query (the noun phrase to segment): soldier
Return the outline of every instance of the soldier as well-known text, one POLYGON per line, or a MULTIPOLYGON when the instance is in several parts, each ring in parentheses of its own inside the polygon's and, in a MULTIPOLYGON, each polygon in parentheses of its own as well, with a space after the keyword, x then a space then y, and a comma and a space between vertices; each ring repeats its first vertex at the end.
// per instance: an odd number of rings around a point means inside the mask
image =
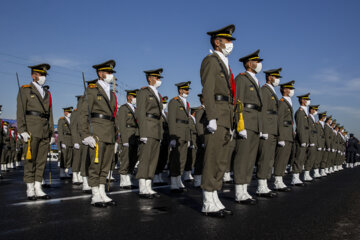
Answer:
POLYGON ((194 180, 194 179, 192 175, 192 171, 194 167, 196 156, 197 147, 196 140, 197 139, 196 122, 195 116, 198 109, 199 108, 191 108, 191 114, 189 118, 190 138, 190 146, 188 147, 186 164, 185 165, 185 170, 183 176, 184 181, 186 182, 190 182, 194 180))
MULTIPOLYGON (((65 107, 67 108, 63 108, 64 112, 64 117, 60 117, 58 121, 57 130, 58 128, 58 138, 59 146, 61 150, 61 154, 62 156, 60 164, 60 178, 64 178, 65 174, 70 174, 70 170, 72 162, 73 148, 71 129, 70 117, 73 110, 73 107, 65 107)), ((78 184, 77 176, 77 172, 73 177, 73 184, 78 184)))
MULTIPOLYGON (((70 120, 71 134, 71 142, 73 143, 72 164, 71 168, 73 173, 73 184, 75 184, 79 185, 83 183, 83 178, 80 171, 81 169, 81 153, 80 146, 81 142, 80 129, 80 112, 78 108, 75 108, 71 114, 70 120)), ((76 96, 78 102, 83 96, 76 96)))
POLYGON ((137 122, 135 116, 136 97, 138 89, 133 90, 126 90, 127 94, 127 103, 123 104, 120 108, 118 112, 117 121, 117 127, 119 130, 122 144, 121 148, 122 150, 120 156, 120 166, 119 170, 120 176, 120 187, 123 189, 131 189, 132 185, 131 178, 131 174, 133 173, 135 165, 138 160, 139 131, 137 122))
POLYGON ((171 192, 175 193, 179 193, 185 191, 185 187, 182 182, 181 177, 183 173, 186 164, 188 148, 190 145, 191 136, 189 124, 190 112, 190 108, 189 104, 186 99, 188 97, 191 81, 187 82, 182 82, 174 85, 178 88, 179 96, 173 98, 169 103, 169 110, 168 117, 170 140, 170 148, 171 148, 169 164, 170 165, 171 187, 171 192))
MULTIPOLYGON (((236 149, 237 153, 234 162, 235 194, 235 199, 238 203, 254 205, 257 201, 247 192, 248 185, 251 181, 254 167, 256 161, 259 144, 259 138, 262 134, 262 116, 261 111, 263 105, 261 95, 260 84, 256 76, 261 71, 263 58, 262 60, 259 56, 260 49, 238 60, 242 62, 246 72, 238 75, 235 80, 236 84, 236 97, 239 102, 237 106, 238 112, 242 111, 244 125, 244 129, 237 129, 238 131, 237 148, 236 149)), ((239 121, 240 114, 236 114, 237 121, 239 121)))
POLYGON ((327 117, 325 123, 326 123, 324 128, 325 138, 325 144, 326 152, 324 155, 325 160, 326 158, 326 163, 324 164, 325 168, 325 174, 329 174, 330 157, 332 149, 332 138, 333 138, 331 126, 332 121, 332 117, 331 115, 327 117))
POLYGON ((278 140, 277 141, 278 133, 278 109, 279 101, 274 88, 279 85, 281 76, 279 75, 283 68, 278 68, 265 71, 264 72, 266 76, 266 83, 261 88, 262 101, 263 105, 262 112, 263 126, 263 130, 262 135, 260 140, 259 151, 259 158, 257 164, 257 170, 258 186, 256 194, 260 197, 271 198, 275 197, 278 195, 268 188, 267 180, 269 180, 271 176, 274 163, 275 156, 275 152, 278 140))
POLYGON ((340 164, 339 162, 340 156, 341 142, 340 129, 340 125, 338 122, 335 126, 334 132, 335 134, 335 149, 334 168, 334 172, 340 171, 341 162, 340 164))
POLYGON ((162 115, 162 134, 163 138, 161 142, 160 149, 159 158, 153 181, 154 185, 166 185, 167 181, 162 178, 162 173, 165 167, 168 162, 169 156, 169 144, 170 140, 168 122, 167 118, 168 114, 165 110, 166 108, 167 110, 167 104, 168 98, 169 97, 165 96, 162 98, 163 110, 161 117, 162 115))
POLYGON ((201 180, 204 161, 205 147, 205 138, 206 126, 208 125, 208 121, 206 117, 205 107, 204 102, 203 96, 202 94, 198 94, 198 96, 200 100, 201 105, 198 110, 195 114, 196 124, 197 140, 197 149, 195 162, 194 167, 194 187, 199 188, 201 185, 201 180))
POLYGON ((350 165, 346 165, 349 167, 347 168, 353 168, 356 161, 356 153, 357 155, 359 151, 359 147, 358 140, 355 138, 353 133, 350 133, 350 137, 348 141, 347 148, 347 163, 350 165))
POLYGON ((142 144, 140 147, 138 171, 136 177, 139 181, 139 196, 142 198, 146 198, 150 199, 156 197, 161 197, 158 193, 152 189, 152 182, 158 162, 160 149, 160 142, 162 139, 162 122, 161 117, 163 108, 161 95, 159 94, 158 89, 161 85, 162 81, 161 81, 163 69, 160 69, 144 71, 148 82, 149 86, 141 89, 137 95, 137 104, 136 119, 138 120, 140 140, 142 144))
POLYGON ((228 57, 231 53, 233 49, 232 41, 236 40, 232 36, 235 29, 235 25, 230 25, 221 29, 206 33, 211 36, 210 42, 213 48, 214 52, 203 59, 200 70, 201 82, 203 87, 202 92, 206 115, 208 122, 205 132, 205 151, 203 172, 202 176, 203 202, 202 212, 207 216, 222 217, 233 213, 223 205, 218 197, 218 192, 222 187, 222 179, 228 164, 228 159, 224 158, 224 154, 228 151, 227 147, 231 139, 230 135, 233 128, 233 118, 235 90, 235 81, 228 62, 228 57))
POLYGON ((50 68, 49 64, 44 63, 39 65, 30 66, 32 78, 33 81, 28 85, 23 85, 19 90, 17 101, 17 124, 18 130, 25 143, 27 143, 24 149, 27 154, 24 169, 24 180, 27 185, 27 196, 29 200, 44 199, 50 199, 50 196, 43 192, 41 185, 42 181, 49 148, 49 144, 53 144, 55 140, 52 136, 54 131, 53 120, 51 95, 49 91, 43 88, 46 78, 47 72, 50 68))
MULTIPOLYGON (((308 93, 303 95, 297 96, 299 101, 300 107, 295 113, 296 131, 296 156, 292 165, 292 171, 293 171, 291 184, 295 186, 304 186, 304 183, 300 179, 299 175, 303 170, 305 162, 307 158, 306 154, 307 152, 307 148, 309 145, 310 140, 309 133, 308 107, 310 104, 310 99, 309 97, 310 93, 308 93)), ((308 181, 307 179, 304 181, 308 181)))
POLYGON ((335 172, 334 169, 334 163, 336 156, 336 149, 337 145, 336 140, 337 142, 335 130, 336 123, 336 119, 333 119, 330 126, 331 127, 331 131, 330 133, 332 137, 331 138, 332 143, 331 144, 331 151, 329 153, 329 161, 328 163, 329 171, 328 171, 330 174, 335 172))
POLYGON ((339 156, 338 159, 338 168, 339 170, 343 170, 343 163, 346 162, 345 155, 346 145, 346 141, 344 135, 344 128, 345 127, 341 126, 339 128, 339 147, 340 148, 338 152, 339 156))
POLYGON ((309 132, 308 130, 309 136, 309 145, 307 153, 307 157, 305 163, 304 170, 305 168, 304 175, 304 180, 305 182, 309 182, 313 181, 313 179, 310 174, 310 171, 314 168, 315 162, 318 158, 317 150, 318 146, 317 144, 318 142, 318 132, 317 132, 315 116, 317 115, 317 111, 319 107, 319 105, 310 105, 309 108, 308 122, 309 128, 309 132))
POLYGON ((324 129, 325 125, 325 121, 327 112, 326 111, 324 112, 318 113, 318 117, 319 121, 318 121, 316 126, 318 134, 317 151, 317 158, 315 163, 314 176, 316 178, 322 177, 326 176, 325 170, 326 166, 326 160, 327 154, 326 156, 325 139, 325 131, 324 129), (320 169, 320 174, 319 171, 319 167, 320 169))
POLYGON ((2 146, 1 165, 1 171, 6 172, 8 172, 8 164, 7 166, 8 159, 10 152, 10 132, 9 128, 10 126, 8 121, 3 121, 3 128, 2 135, 3 133, 2 141, 3 139, 2 146))
POLYGON ((16 128, 12 126, 11 128, 10 126, 10 149, 8 159, 8 167, 9 169, 13 169, 17 168, 15 166, 16 148, 17 135, 15 129, 16 128))
POLYGON ((107 196, 105 190, 106 179, 110 170, 114 155, 114 149, 116 129, 115 122, 117 103, 116 94, 110 91, 110 85, 114 80, 113 73, 117 72, 114 69, 116 64, 114 60, 110 60, 92 67, 97 71, 98 81, 94 84, 89 84, 86 90, 85 97, 85 101, 81 104, 80 115, 80 134, 84 144, 89 146, 90 165, 89 168, 89 185, 91 186, 92 194, 91 204, 96 207, 116 206, 116 202, 107 196))
POLYGON ((282 97, 280 100, 278 108, 278 122, 279 132, 274 167, 274 178, 275 176, 274 188, 276 191, 287 192, 291 191, 291 188, 286 186, 283 181, 283 177, 285 174, 286 167, 290 159, 293 147, 294 141, 294 133, 293 126, 294 122, 293 115, 293 110, 291 97, 295 96, 294 95, 294 86, 295 80, 288 82, 280 85, 280 90, 282 97))

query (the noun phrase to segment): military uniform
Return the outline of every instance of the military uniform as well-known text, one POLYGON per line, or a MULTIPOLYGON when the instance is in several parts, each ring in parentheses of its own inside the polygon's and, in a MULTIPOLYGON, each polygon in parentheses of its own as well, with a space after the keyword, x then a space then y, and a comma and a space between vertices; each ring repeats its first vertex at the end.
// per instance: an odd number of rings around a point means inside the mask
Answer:
MULTIPOLYGON (((106 82, 100 79, 94 84, 89 84, 86 90, 84 102, 81 104, 80 115, 80 134, 82 137, 84 143, 90 146, 89 151, 90 162, 89 171, 89 184, 92 189, 92 205, 98 207, 112 206, 116 204, 113 200, 106 195, 105 190, 106 179, 110 170, 114 155, 114 149, 116 130, 115 121, 117 105, 117 101, 115 93, 110 91, 110 81, 106 82), (96 141, 96 147, 94 146, 96 141), (89 118, 91 122, 89 123, 89 118)), ((114 73, 115 61, 110 59, 109 61, 93 66, 98 72, 113 73, 114 73)), ((111 81, 114 81, 113 76, 111 81)))
MULTIPOLYGON (((119 170, 120 176, 120 188, 130 189, 132 184, 131 181, 131 174, 133 173, 135 165, 138 160, 139 131, 138 124, 135 117, 135 109, 133 105, 129 102, 124 104, 119 108, 117 120, 117 124, 120 134, 122 144, 121 148, 122 150, 120 156, 120 166, 119 170)), ((134 90, 127 90, 127 95, 135 96, 135 100, 138 89, 134 90)))
MULTIPOLYGON (((137 103, 136 118, 138 122, 140 139, 142 143, 140 147, 138 171, 136 177, 139 181, 139 196, 142 197, 147 198, 160 197, 156 192, 152 190, 152 180, 154 176, 159 158, 160 146, 160 142, 162 139, 162 122, 161 118, 163 107, 161 97, 155 86, 148 86, 138 91, 137 98, 137 103)), ((157 69, 155 70, 144 71, 147 77, 153 76, 154 77, 161 78, 162 69, 157 69)))
POLYGON ((332 149, 332 142, 333 134, 330 124, 332 120, 332 116, 328 116, 324 127, 325 139, 325 145, 326 151, 324 154, 324 158, 326 161, 326 162, 324 161, 325 173, 327 174, 329 173, 330 159, 332 157, 330 157, 332 149))
MULTIPOLYGON (((294 143, 294 131, 293 127, 294 123, 292 102, 291 97, 282 95, 284 96, 280 100, 278 110, 278 126, 279 130, 278 141, 278 145, 276 149, 275 163, 274 164, 275 190, 287 192, 292 190, 283 183, 283 177, 285 174, 286 167, 290 160, 293 147, 294 143)), ((293 90, 295 81, 291 81, 280 85, 281 91, 288 89, 293 90)))
MULTIPOLYGON (((278 109, 279 101, 274 88, 272 84, 266 83, 261 88, 261 92, 263 107, 262 106, 263 135, 260 140, 259 149, 259 157, 257 163, 257 172, 258 184, 257 195, 261 197, 275 197, 276 195, 268 188, 267 181, 271 176, 275 158, 275 152, 277 143, 278 131, 278 109)), ((265 72, 267 81, 269 76, 273 76, 278 79, 281 78, 280 73, 282 69, 281 68, 277 69, 272 69, 265 72)))
POLYGON ((199 109, 195 108, 191 108, 191 114, 189 118, 190 139, 190 146, 188 147, 186 164, 185 166, 185 170, 183 175, 184 181, 189 182, 193 181, 194 179, 192 175, 192 170, 193 170, 196 158, 196 154, 198 146, 196 140, 197 140, 196 121, 195 117, 196 111, 199 109))
MULTIPOLYGON (((195 115, 196 122, 197 140, 197 149, 195 162, 194 167, 194 187, 200 187, 201 185, 201 179, 203 168, 204 163, 205 145, 205 138, 206 126, 208 125, 208 121, 206 117, 205 107, 206 106, 202 105, 195 115)), ((202 94, 197 95, 201 98, 202 98, 202 94)))
MULTIPOLYGON (((58 141, 62 156, 60 164, 60 177, 64 176, 63 175, 63 171, 65 171, 65 173, 69 173, 71 167, 73 154, 73 145, 72 138, 70 117, 61 117, 59 118, 57 127, 58 133, 58 141)), ((69 108, 64 108, 64 112, 72 113, 73 107, 67 107, 69 108)))
MULTIPOLYGON (((253 72, 246 72, 238 75, 235 80, 236 86, 236 98, 239 104, 237 104, 237 110, 236 119, 239 125, 240 115, 240 111, 243 116, 244 125, 244 129, 238 129, 238 135, 236 152, 237 152, 234 163, 235 196, 236 201, 245 204, 253 204, 256 202, 247 191, 248 184, 250 184, 257 156, 260 141, 259 136, 263 132, 261 111, 263 106, 259 82, 253 72)), ((259 50, 242 58, 238 61, 245 63, 249 61, 257 61, 259 65, 263 61, 259 57, 259 50)))
MULTIPOLYGON (((71 134, 71 138, 73 146, 72 159, 72 164, 71 166, 73 174, 73 183, 79 185, 83 183, 83 178, 81 174, 81 163, 82 165, 81 156, 81 151, 80 146, 81 142, 80 129, 80 112, 78 108, 75 108, 71 115, 70 120, 71 134)), ((76 96, 78 101, 83 96, 76 96)))
MULTIPOLYGON (((311 176, 310 175, 310 171, 315 168, 315 160, 316 162, 318 156, 317 152, 318 144, 317 146, 318 140, 318 134, 316 124, 315 116, 309 112, 308 118, 309 124, 309 146, 307 152, 307 156, 304 167, 305 170, 304 175, 304 180, 307 181, 311 181, 313 180, 311 176)), ((310 112, 312 108, 313 110, 317 111, 319 107, 319 105, 312 105, 308 107, 310 112)))
POLYGON ((326 161, 325 156, 326 151, 325 144, 325 132, 324 128, 325 126, 325 122, 320 120, 326 117, 326 112, 320 112, 322 113, 318 113, 318 116, 319 120, 316 125, 318 137, 317 146, 317 157, 315 163, 315 167, 314 165, 315 171, 314 176, 315 178, 322 177, 326 176, 325 169, 325 165, 326 161), (319 174, 319 170, 320 168, 320 172, 319 174))
MULTIPOLYGON (((24 172, 24 180, 27 185, 27 195, 30 200, 35 200, 38 198, 49 199, 50 197, 42 191, 41 186, 42 179, 49 150, 49 143, 53 142, 52 136, 54 131, 53 120, 51 96, 49 91, 45 89, 37 82, 33 81, 29 85, 25 85, 20 88, 17 99, 17 125, 19 133, 23 136, 30 136, 24 151, 31 152, 31 159, 29 155, 25 161, 24 172)), ((45 76, 50 67, 47 63, 34 66, 28 66, 32 69, 32 73, 39 73, 45 76)))
MULTIPOLYGON (((296 156, 292 165, 293 176, 292 181, 292 185, 300 186, 304 186, 303 182, 299 178, 300 173, 302 173, 305 162, 307 158, 307 148, 310 144, 309 125, 308 114, 308 110, 306 106, 300 106, 300 108, 296 111, 295 115, 296 129, 296 138, 295 136, 296 144, 296 156)), ((304 98, 308 102, 310 93, 304 95, 298 96, 300 102, 304 98)))
MULTIPOLYGON (((189 122, 190 118, 190 107, 186 99, 180 96, 177 96, 170 100, 168 109, 168 119, 170 139, 170 145, 171 149, 169 162, 170 166, 171 186, 171 190, 174 192, 181 192, 185 187, 182 182, 181 177, 183 173, 187 159, 187 154, 191 139, 191 134, 189 122)), ((178 88, 189 89, 190 82, 182 82, 184 83, 175 84, 178 88)))
POLYGON ((4 172, 9 171, 8 169, 8 165, 7 165, 10 153, 10 127, 9 122, 5 121, 1 124, 3 124, 2 139, 2 145, 1 164, 1 170, 4 172))

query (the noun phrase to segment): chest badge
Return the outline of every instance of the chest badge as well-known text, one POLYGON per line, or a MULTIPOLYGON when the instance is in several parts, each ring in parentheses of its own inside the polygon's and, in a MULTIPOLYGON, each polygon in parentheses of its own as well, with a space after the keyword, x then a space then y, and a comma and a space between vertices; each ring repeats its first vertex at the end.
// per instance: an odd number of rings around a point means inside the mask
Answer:
POLYGON ((35 95, 33 94, 30 95, 31 98, 35 98, 35 95))
POLYGON ((153 100, 154 98, 153 97, 149 97, 149 100, 153 100))
POLYGON ((254 88, 252 87, 250 87, 250 91, 254 91, 254 88))
POLYGON ((102 100, 102 97, 101 96, 97 96, 97 100, 100 101, 102 100))

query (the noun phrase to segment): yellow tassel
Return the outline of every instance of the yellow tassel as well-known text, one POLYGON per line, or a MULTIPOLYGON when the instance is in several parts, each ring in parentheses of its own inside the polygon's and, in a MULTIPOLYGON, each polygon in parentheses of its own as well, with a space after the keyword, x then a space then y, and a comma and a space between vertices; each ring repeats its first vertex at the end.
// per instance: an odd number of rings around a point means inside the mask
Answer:
POLYGON ((239 104, 239 108, 240 116, 237 126, 237 132, 240 132, 245 129, 245 126, 242 111, 243 113, 243 105, 238 99, 237 104, 239 104))
POLYGON ((99 146, 97 141, 96 146, 96 153, 94 162, 97 164, 98 162, 99 164, 99 157, 98 159, 99 150, 99 146))
POLYGON ((33 159, 32 158, 31 151, 31 146, 30 148, 31 144, 31 134, 30 137, 28 141, 28 147, 26 155, 26 159, 29 160, 33 159))

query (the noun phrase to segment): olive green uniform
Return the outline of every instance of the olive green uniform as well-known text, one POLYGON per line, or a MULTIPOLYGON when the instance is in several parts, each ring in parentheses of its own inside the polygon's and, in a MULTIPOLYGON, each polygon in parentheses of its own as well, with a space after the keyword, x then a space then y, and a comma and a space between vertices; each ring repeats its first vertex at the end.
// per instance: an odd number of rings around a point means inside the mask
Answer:
POLYGON ((318 144, 317 146, 318 139, 318 135, 315 119, 314 121, 310 113, 308 117, 309 125, 309 145, 307 154, 307 158, 305 162, 305 171, 309 171, 314 168, 315 162, 318 156, 317 151, 318 144), (314 146, 311 146, 311 144, 314 144, 314 146))
POLYGON ((293 163, 292 162, 292 167, 293 173, 300 173, 303 171, 303 167, 307 158, 307 145, 309 145, 310 138, 309 137, 309 124, 308 117, 304 110, 300 107, 296 112, 295 114, 296 130, 296 156, 293 163), (300 145, 304 143, 306 144, 305 148, 300 145))
POLYGON ((168 162, 169 156, 169 141, 170 143, 169 129, 167 119, 167 115, 166 113, 164 114, 166 115, 162 114, 162 135, 163 137, 161 143, 159 157, 158 163, 157 165, 155 174, 161 174, 163 171, 165 167, 168 162))
MULTIPOLYGON (((44 89, 45 94, 44 99, 33 84, 37 84, 32 82, 31 84, 22 86, 19 91, 17 99, 17 122, 18 132, 21 133, 28 132, 31 137, 30 141, 31 159, 26 159, 24 169, 24 181, 27 183, 32 183, 35 181, 40 182, 42 181, 49 148, 50 138, 54 132, 53 117, 50 96, 48 90, 44 89)), ((29 146, 29 141, 25 146, 24 151, 26 152, 29 146)))
MULTIPOLYGON (((71 115, 70 122, 72 142, 74 144, 79 144, 79 148, 80 147, 82 140, 81 141, 80 130, 80 113, 79 109, 74 109, 74 110, 71 115)), ((81 150, 74 147, 73 149, 72 160, 72 171, 75 172, 80 172, 81 168, 81 150)))
POLYGON ((316 169, 320 168, 322 169, 326 167, 323 164, 325 160, 324 158, 326 149, 325 148, 325 133, 324 129, 319 121, 316 123, 317 135, 318 133, 317 144, 317 149, 318 147, 317 155, 314 168, 316 169), (321 148, 321 150, 318 149, 321 148))
POLYGON ((205 147, 205 133, 208 122, 205 111, 204 106, 200 106, 202 107, 195 113, 196 122, 197 140, 197 147, 196 158, 194 166, 194 175, 202 175, 204 161, 205 147))
POLYGON ((330 166, 331 161, 331 157, 332 145, 333 145, 332 140, 333 136, 331 127, 327 124, 325 123, 324 129, 325 137, 325 143, 326 151, 324 155, 324 160, 326 160, 324 163, 324 168, 329 168, 330 166))
POLYGON ((89 173, 89 186, 94 187, 98 186, 101 184, 106 184, 106 177, 108 176, 114 156, 114 147, 116 130, 115 121, 115 111, 117 106, 116 101, 116 97, 114 93, 110 91, 110 100, 104 90, 100 85, 99 80, 94 84, 90 84, 86 90, 87 102, 86 100, 81 104, 80 113, 80 134, 83 139, 89 136, 93 136, 98 144, 98 163, 95 162, 96 152, 96 148, 89 148, 89 156, 90 160, 89 173), (90 110, 92 132, 91 134, 88 119, 89 114, 88 109, 90 110))
POLYGON ((197 145, 197 139, 196 122, 195 122, 196 120, 191 117, 189 119, 190 137, 190 147, 188 148, 186 165, 185 167, 185 171, 191 171, 193 170, 196 158, 196 154, 198 146, 197 145))
POLYGON ((57 130, 58 128, 58 138, 59 146, 61 150, 62 158, 60 163, 60 167, 62 168, 66 168, 67 169, 71 167, 72 161, 73 151, 73 147, 71 129, 71 124, 65 117, 61 117, 58 121, 57 130), (65 146, 65 148, 62 147, 63 143, 65 146))

